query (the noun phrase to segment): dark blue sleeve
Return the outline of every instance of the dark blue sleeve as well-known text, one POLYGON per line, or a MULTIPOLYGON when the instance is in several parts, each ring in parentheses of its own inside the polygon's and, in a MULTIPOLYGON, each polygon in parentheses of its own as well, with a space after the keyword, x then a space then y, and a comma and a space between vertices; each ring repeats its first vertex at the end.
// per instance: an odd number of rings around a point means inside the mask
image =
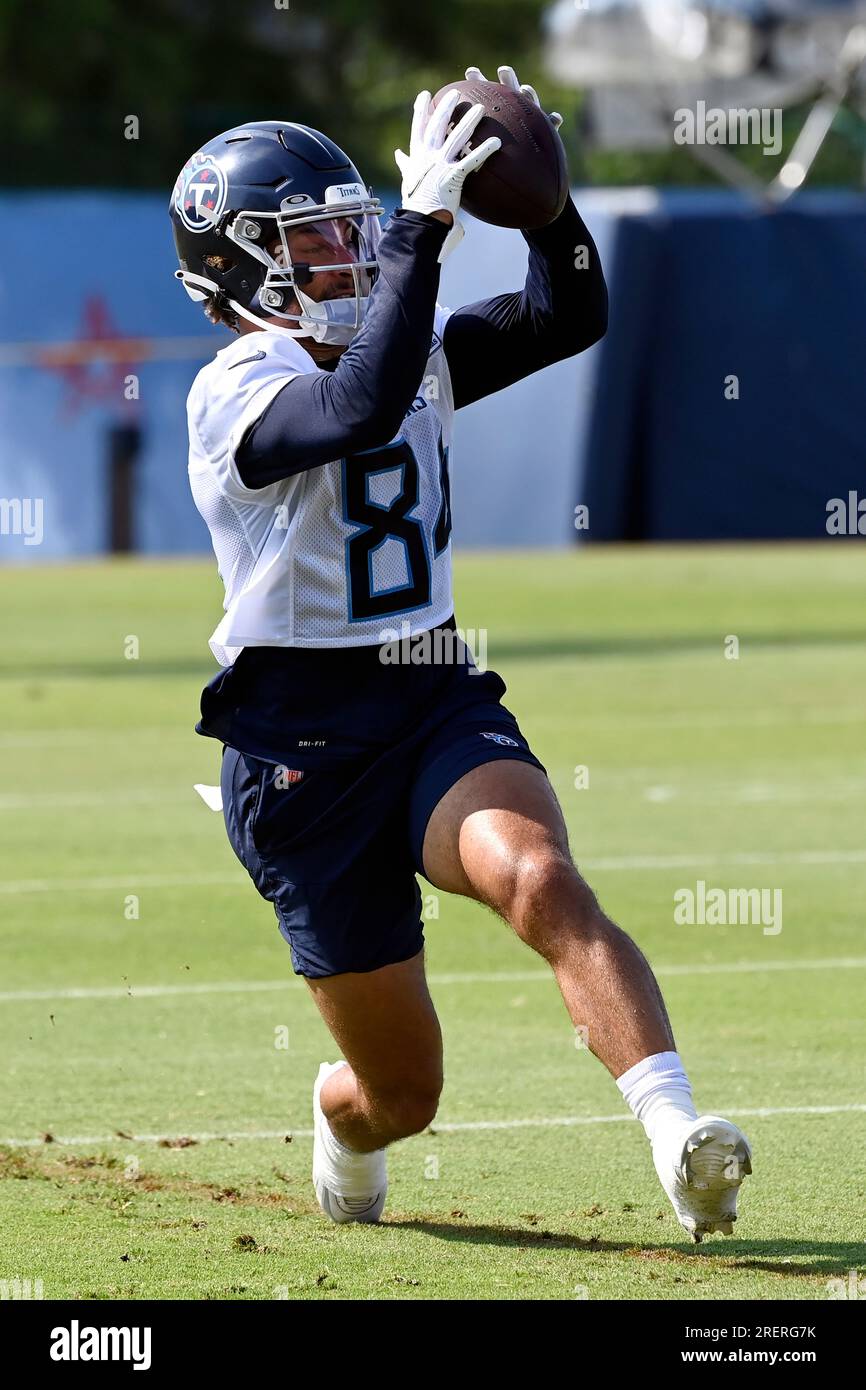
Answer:
POLYGON ((522 233, 529 246, 528 274, 523 290, 474 303, 455 311, 446 322, 443 344, 451 376, 456 409, 503 389, 549 365, 585 350, 603 337, 607 327, 608 295, 597 248, 570 197, 559 217, 546 228, 522 233), (585 248, 585 268, 575 268, 581 248, 585 248))
POLYGON ((244 486, 255 489, 346 455, 389 443, 397 433, 422 380, 430 352, 440 268, 437 260, 449 228, 442 222, 422 214, 398 209, 384 232, 377 254, 379 269, 362 329, 341 357, 335 370, 295 376, 279 391, 257 422, 246 432, 236 452, 236 464, 244 486))

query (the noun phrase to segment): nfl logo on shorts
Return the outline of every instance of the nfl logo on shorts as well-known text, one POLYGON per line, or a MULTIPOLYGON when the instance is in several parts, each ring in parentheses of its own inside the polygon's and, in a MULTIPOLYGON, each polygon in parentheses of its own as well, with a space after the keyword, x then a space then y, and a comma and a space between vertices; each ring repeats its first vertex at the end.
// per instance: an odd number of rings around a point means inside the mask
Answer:
POLYGON ((276 771, 276 775, 274 780, 274 784, 277 789, 283 789, 290 785, 295 784, 301 781, 304 775, 303 770, 291 769, 284 766, 279 766, 276 771))

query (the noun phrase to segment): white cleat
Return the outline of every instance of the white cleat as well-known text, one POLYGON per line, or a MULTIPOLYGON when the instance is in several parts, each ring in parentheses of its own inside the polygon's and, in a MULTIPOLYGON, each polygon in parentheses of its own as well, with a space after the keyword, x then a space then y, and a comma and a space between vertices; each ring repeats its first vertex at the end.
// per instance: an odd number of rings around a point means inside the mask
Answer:
POLYGON ((342 1060, 332 1064, 321 1063, 314 1087, 313 1100, 314 1137, 312 1176, 317 1199, 323 1212, 337 1223, 361 1222, 370 1223, 378 1221, 384 1206, 387 1190, 385 1149, 367 1153, 353 1153, 338 1145, 326 1144, 324 1131, 325 1119, 319 1099, 322 1086, 327 1077, 347 1063, 342 1060))
POLYGON ((716 1233, 731 1235, 737 1216, 737 1196, 743 1178, 752 1172, 750 1147, 744 1135, 734 1124, 720 1117, 704 1115, 668 1136, 662 1135, 653 1150, 655 1168, 680 1223, 698 1244, 705 1235, 716 1233))

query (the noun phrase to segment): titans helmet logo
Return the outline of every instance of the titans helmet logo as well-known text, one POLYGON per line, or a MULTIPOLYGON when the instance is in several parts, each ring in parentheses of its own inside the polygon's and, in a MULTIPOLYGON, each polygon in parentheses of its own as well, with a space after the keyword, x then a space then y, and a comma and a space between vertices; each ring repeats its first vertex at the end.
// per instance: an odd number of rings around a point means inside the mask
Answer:
POLYGON ((211 228, 218 220, 223 210, 226 198, 227 184, 225 175, 214 159, 209 155, 198 153, 189 160, 181 172, 176 185, 174 197, 175 208, 183 224, 192 232, 204 232, 211 228))

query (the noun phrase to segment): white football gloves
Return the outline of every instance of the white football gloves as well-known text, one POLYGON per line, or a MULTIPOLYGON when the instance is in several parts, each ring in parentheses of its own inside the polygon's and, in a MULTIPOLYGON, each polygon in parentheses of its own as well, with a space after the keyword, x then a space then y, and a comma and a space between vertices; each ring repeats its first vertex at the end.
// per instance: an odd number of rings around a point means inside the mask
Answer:
POLYGON ((395 151, 395 158, 402 177, 402 205, 405 209, 430 214, 441 210, 448 211, 454 217, 454 224, 444 244, 439 259, 441 263, 462 238, 464 230, 457 217, 465 178, 480 167, 502 145, 498 137, 491 137, 473 150, 461 155, 484 114, 482 104, 473 105, 451 132, 449 126, 454 110, 463 98, 455 88, 448 93, 434 110, 430 91, 421 91, 415 102, 408 156, 400 149, 395 151))
MULTIPOLYGON (((541 109, 540 99, 534 87, 528 84, 520 84, 519 80, 514 69, 509 66, 499 66, 498 71, 499 83, 513 91, 521 93, 529 98, 541 109)), ((478 67, 472 66, 465 71, 466 80, 475 80, 488 81, 478 67)), ((557 131, 563 123, 563 117, 557 112, 548 113, 548 118, 557 131)))

